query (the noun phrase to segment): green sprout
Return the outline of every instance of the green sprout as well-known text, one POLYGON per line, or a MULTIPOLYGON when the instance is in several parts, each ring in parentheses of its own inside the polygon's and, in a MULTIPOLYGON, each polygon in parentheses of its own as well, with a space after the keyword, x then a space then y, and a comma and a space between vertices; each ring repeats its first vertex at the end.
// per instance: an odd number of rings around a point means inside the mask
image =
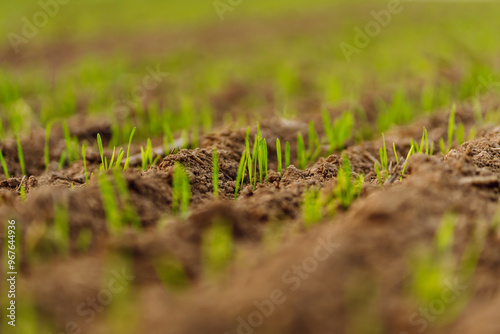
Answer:
POLYGON ((267 183, 269 183, 268 166, 268 148, 266 139, 264 139, 262 148, 263 152, 262 155, 264 158, 264 166, 265 172, 266 178, 265 176, 266 182, 267 183))
POLYGON ((409 151, 405 160, 405 162, 403 166, 400 179, 402 179, 402 175, 404 175, 406 170, 409 158, 411 157, 414 151, 414 146, 412 145, 409 151))
POLYGON ((415 115, 415 109, 407 95, 407 93, 402 89, 395 92, 390 103, 384 101, 380 101, 377 107, 379 112, 379 116, 377 120, 377 128, 381 133, 387 130, 393 125, 401 125, 409 123, 413 119, 415 115))
POLYGON ((134 206, 130 195, 128 186, 125 178, 122 171, 116 166, 112 171, 113 176, 121 205, 122 205, 121 214, 121 218, 122 222, 130 224, 132 228, 137 229, 141 229, 141 223, 140 218, 134 206))
POLYGON ((454 232, 456 225, 457 217, 452 214, 446 214, 443 218, 436 232, 434 240, 434 247, 438 254, 443 254, 451 252, 453 246, 454 238, 454 232))
POLYGON ((327 154, 328 154, 336 150, 339 150, 345 147, 345 144, 351 137, 354 124, 354 119, 351 112, 344 112, 340 117, 336 119, 332 125, 330 117, 328 111, 324 110, 323 113, 323 125, 328 142, 329 148, 328 146, 327 154))
POLYGON ((232 260, 234 255, 234 245, 232 232, 232 228, 229 224, 221 222, 213 222, 209 230, 204 233, 202 247, 203 260, 205 273, 209 275, 215 275, 221 272, 228 267, 232 260))
POLYGON ((399 159, 396 148, 394 141, 393 143, 393 149, 396 161, 396 164, 399 164, 399 159))
POLYGON ((121 230, 122 226, 122 218, 119 207, 116 201, 115 195, 115 191, 112 184, 109 179, 108 175, 105 173, 100 173, 98 176, 98 182, 99 186, 104 209, 105 213, 106 219, 109 225, 109 229, 112 233, 116 233, 121 230))
POLYGON ((343 209, 347 209, 351 205, 354 200, 358 198, 361 192, 363 186, 364 178, 361 174, 353 180, 351 168, 350 163, 348 157, 344 154, 342 158, 343 162, 343 165, 341 169, 339 169, 337 176, 337 185, 335 191, 336 198, 338 199, 340 205, 343 209))
POLYGON ((247 159, 246 150, 244 150, 240 159, 235 186, 235 192, 234 197, 236 200, 239 191, 242 187, 244 181, 246 166, 247 159))
POLYGON ((428 133, 426 128, 424 127, 421 141, 420 145, 412 139, 411 141, 411 145, 414 146, 415 150, 416 153, 421 154, 429 155, 433 155, 434 146, 433 142, 429 145, 428 133))
POLYGON ((2 152, 0 148, 0 162, 2 166, 4 174, 6 178, 7 179, 11 178, 10 177, 6 162, 2 152))
POLYGON ((253 169, 251 173, 252 176, 254 189, 256 188, 257 180, 257 178, 258 156, 260 143, 260 139, 259 135, 255 135, 254 143, 252 151, 252 163, 253 169))
MULTIPOLYGON (((453 248, 458 215, 451 213, 446 213, 442 218, 435 234, 433 244, 430 250, 428 247, 415 253, 410 264, 412 273, 411 291, 413 296, 420 305, 427 305, 431 301, 442 296, 442 292, 447 280, 458 276, 461 282, 465 282, 469 281, 476 267, 484 238, 484 233, 476 233, 472 241, 467 243, 466 249, 460 262, 453 261, 453 248)), ((461 309, 466 305, 458 302, 456 308, 461 309)), ((459 310, 451 308, 449 312, 455 314, 459 310)))
MULTIPOLYGON (((268 160, 267 143, 265 138, 260 137, 260 134, 257 140, 257 157, 259 169, 259 179, 261 184, 265 182, 264 181, 268 183, 268 160)), ((254 182, 255 182, 254 186, 255 186, 257 178, 255 176, 254 182)))
POLYGON ((132 146, 132 140, 134 137, 134 133, 135 135, 136 128, 134 127, 130 133, 129 140, 128 138, 127 154, 127 158, 125 162, 125 165, 123 166, 123 170, 127 170, 129 166, 130 162, 130 146, 132 146))
POLYGON ((276 141, 277 156, 278 162, 278 172, 281 178, 283 174, 282 163, 282 159, 281 144, 279 138, 277 138, 276 141))
POLYGON ((68 161, 70 163, 79 160, 78 144, 78 140, 76 137, 72 139, 67 122, 63 122, 63 132, 65 140, 66 145, 66 149, 68 161))
POLYGON ((261 184, 263 183, 264 167, 264 166, 267 162, 267 156, 265 156, 264 141, 262 138, 258 138, 257 143, 257 155, 259 170, 259 180, 261 184))
POLYGON ((170 127, 167 121, 165 121, 163 125, 163 129, 164 133, 163 142, 164 150, 166 154, 171 151, 171 146, 175 141, 170 127))
POLYGON ((52 231, 52 237, 54 242, 57 246, 59 252, 66 256, 69 254, 69 239, 70 235, 69 226, 69 208, 62 203, 56 203, 54 209, 54 225, 52 231))
POLYGON ((167 288, 171 290, 181 290, 189 285, 189 279, 185 269, 181 261, 176 257, 167 255, 163 255, 162 257, 154 260, 153 262, 154 268, 160 279, 163 285, 167 288))
POLYGON ((217 149, 214 148, 212 154, 212 165, 213 163, 212 172, 212 181, 213 187, 214 197, 216 200, 219 196, 219 175, 218 156, 217 149))
POLYGON ((314 161, 320 156, 321 152, 321 145, 318 134, 317 133, 315 129, 315 126, 313 121, 309 121, 308 140, 308 149, 306 153, 306 160, 309 161, 314 161))
POLYGON ((101 163, 100 168, 101 171, 109 169, 107 167, 107 160, 105 161, 103 146, 102 141, 101 135, 98 132, 97 137, 97 139, 98 147, 101 159, 101 163))
POLYGON ((23 202, 26 200, 26 188, 24 184, 23 183, 20 187, 20 197, 23 202))
POLYGON ((124 165, 124 171, 128 169, 129 168, 130 158, 130 150, 133 138, 136 131, 136 127, 134 127, 131 132, 129 138, 127 150, 126 161, 124 165))
POLYGON ((140 219, 133 205, 128 189, 126 181, 120 169, 114 168, 112 171, 112 181, 107 173, 98 173, 98 182, 104 209, 106 218, 109 225, 109 229, 111 233, 117 233, 129 224, 133 228, 137 229, 141 227, 140 219))
POLYGON ((320 192, 316 189, 308 189, 304 194, 304 202, 302 210, 303 212, 304 227, 310 227, 321 221, 323 217, 322 213, 323 209, 323 202, 321 199, 320 192))
POLYGON ((385 137, 382 133, 383 141, 383 148, 379 148, 379 153, 380 163, 377 161, 374 166, 377 177, 378 180, 381 185, 384 181, 388 179, 389 175, 388 157, 387 152, 385 137))
POLYGON ((66 150, 63 150, 61 154, 59 159, 58 168, 59 170, 63 168, 66 160, 67 155, 66 150))
POLYGON ((189 210, 189 206, 191 198, 190 181, 185 169, 180 163, 176 163, 174 167, 173 177, 172 196, 172 207, 174 212, 177 212, 185 216, 189 210))
POLYGON ((116 160, 115 164, 115 168, 120 168, 121 163, 125 152, 124 152, 123 148, 120 148, 119 152, 118 153, 118 158, 116 160))
POLYGON ((250 184, 253 184, 252 179, 253 168, 252 167, 252 158, 250 152, 249 135, 250 137, 250 129, 248 126, 245 138, 245 151, 247 163, 246 164, 248 169, 249 177, 250 184))
POLYGON ((142 167, 142 171, 145 171, 148 167, 153 165, 153 151, 152 144, 150 139, 147 140, 147 145, 145 151, 143 147, 141 147, 142 167))
POLYGON ((89 182, 89 177, 87 169, 86 152, 86 145, 85 142, 82 146, 82 155, 84 166, 84 168, 85 180, 87 186, 89 182))
POLYGON ((268 182, 268 157, 267 144, 266 140, 262 137, 259 126, 257 126, 257 133, 254 138, 253 150, 250 150, 250 144, 249 140, 250 132, 250 128, 247 129, 245 140, 245 150, 243 154, 245 157, 245 164, 248 171, 250 184, 253 185, 254 189, 256 188, 258 182, 264 183, 264 181, 268 182))
POLYGON ((445 148, 445 145, 444 141, 441 137, 440 143, 440 147, 441 151, 443 154, 447 154, 451 149, 453 142, 455 126, 456 105, 454 103, 450 112, 448 123, 448 131, 447 144, 445 148))
POLYGON ((297 139, 297 161, 298 169, 302 169, 303 170, 306 168, 307 160, 305 147, 303 138, 301 133, 299 133, 297 139))
POLYGON ((17 145, 19 161, 22 173, 22 175, 26 175, 25 161, 21 141, 19 136, 17 136, 17 145))

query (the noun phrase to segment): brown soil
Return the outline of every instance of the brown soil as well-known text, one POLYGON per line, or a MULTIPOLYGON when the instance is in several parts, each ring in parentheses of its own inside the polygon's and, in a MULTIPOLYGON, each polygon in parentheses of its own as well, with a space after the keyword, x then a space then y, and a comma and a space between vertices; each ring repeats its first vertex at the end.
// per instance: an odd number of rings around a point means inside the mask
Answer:
MULTIPOLYGON (((88 325, 75 311, 85 298, 99 294, 107 271, 110 254, 117 253, 132 259, 133 313, 138 327, 130 332, 167 333, 238 333, 239 317, 246 320, 256 309, 255 303, 270 299, 279 290, 282 294, 273 314, 255 329, 256 333, 369 333, 380 330, 386 333, 416 333, 423 327, 408 320, 419 309, 408 293, 408 283, 411 278, 409 259, 421 247, 428 248, 445 213, 452 212, 459 216, 453 251, 457 262, 477 231, 487 231, 478 266, 467 288, 470 298, 460 315, 446 322, 426 321, 427 333, 498 333, 500 326, 498 315, 499 297, 500 235, 488 228, 497 209, 500 184, 500 128, 482 129, 476 138, 456 148, 445 156, 416 155, 410 159, 406 177, 381 187, 377 185, 372 161, 382 144, 380 139, 358 145, 351 143, 346 152, 353 166, 353 173, 366 175, 362 196, 346 211, 338 210, 337 215, 310 229, 303 228, 300 206, 303 191, 313 186, 327 191, 334 186, 341 159, 337 153, 321 159, 303 171, 290 165, 281 180, 276 172, 276 158, 271 158, 269 184, 254 188, 246 183, 237 200, 233 200, 238 163, 244 146, 245 129, 225 130, 205 136, 199 148, 168 155, 159 165, 142 172, 134 168, 125 174, 132 202, 138 213, 144 230, 140 232, 131 230, 117 236, 109 234, 97 181, 92 177, 89 186, 82 185, 83 164, 78 162, 58 172, 45 172, 43 164, 43 133, 23 141, 31 177, 26 180, 12 178, 1 182, 0 216, 3 222, 14 216, 22 224, 23 240, 33 237, 44 223, 53 221, 55 203, 67 203, 69 210, 71 243, 69 258, 61 258, 50 243, 35 250, 46 260, 23 257, 21 286, 34 294, 35 307, 61 331, 69 321, 76 321, 85 333, 107 332, 106 317, 101 315, 88 325), (204 233, 213 223, 222 220, 231 225, 237 257, 228 270, 215 280, 206 276, 203 269, 202 242, 204 233), (173 165, 177 161, 186 166, 193 196, 189 215, 185 220, 171 215, 173 165), (189 281, 188 287, 180 291, 168 289, 162 284, 155 267, 155 261, 166 256, 179 261, 189 281), (332 252, 312 270, 294 275, 289 271, 297 265, 305 268, 307 259, 314 255, 319 244, 332 252), (215 146, 219 153, 220 200, 213 200, 211 151, 215 146), (93 234, 90 249, 82 251, 77 244, 79 233, 85 229, 93 234), (21 203, 18 194, 21 181, 27 187, 27 201, 21 203), (362 328, 363 321, 371 328, 362 328)), ((446 131, 447 114, 439 114, 406 127, 396 128, 385 136, 388 143, 395 142, 400 157, 408 151, 410 138, 419 139, 423 124, 428 128, 430 139, 435 140, 446 131)), ((262 124, 262 135, 268 139, 270 157, 276 156, 275 137, 291 141, 297 131, 307 129, 307 123, 272 120, 262 124)), ((459 107, 456 118, 470 128, 473 122, 469 105, 459 107)), ((9 164, 13 166, 17 155, 15 142, 6 142, 2 148, 9 164)), ((63 148, 61 130, 55 129, 51 143, 55 157, 63 148)), ((88 152, 90 171, 96 170, 99 158, 97 152, 88 152)), ((93 126, 88 126, 80 135, 94 134, 93 126)), ((13 170, 12 175, 20 175, 20 170, 13 170)))

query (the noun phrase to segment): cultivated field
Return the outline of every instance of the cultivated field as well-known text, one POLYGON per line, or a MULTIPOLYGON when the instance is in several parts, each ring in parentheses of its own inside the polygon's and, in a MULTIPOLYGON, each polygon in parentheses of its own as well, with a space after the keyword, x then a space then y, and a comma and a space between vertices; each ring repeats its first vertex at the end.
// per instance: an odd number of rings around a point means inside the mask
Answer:
POLYGON ((266 0, 117 1, 19 0, 0 2, 0 144, 0 233, 2 280, 0 287, 0 333, 30 333, 327 334, 500 333, 500 20, 500 2, 266 0))

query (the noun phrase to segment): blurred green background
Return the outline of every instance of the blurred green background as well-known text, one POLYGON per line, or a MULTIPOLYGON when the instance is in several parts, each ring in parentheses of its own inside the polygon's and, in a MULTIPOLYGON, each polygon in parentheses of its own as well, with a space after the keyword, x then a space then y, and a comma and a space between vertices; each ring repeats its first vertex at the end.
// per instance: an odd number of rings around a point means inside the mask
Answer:
MULTIPOLYGON (((300 116, 324 107, 357 108, 367 94, 390 100, 394 93, 404 91, 406 97, 421 101, 424 89, 464 100, 472 95, 482 80, 498 72, 500 22, 497 18, 500 4, 493 2, 437 2, 401 1, 402 13, 392 16, 390 23, 348 62, 339 46, 342 42, 353 44, 357 27, 364 29, 366 24, 374 20, 372 11, 387 10, 388 1, 284 1, 244 0, 220 19, 212 2, 195 0, 187 2, 151 0, 141 2, 110 0, 70 1, 60 7, 57 14, 26 44, 19 45, 19 53, 14 52, 8 38, 9 33, 21 33, 24 16, 30 20, 43 7, 36 1, 1 2, 0 51, 0 110, 2 114, 1 138, 74 115, 107 115, 112 121, 117 99, 125 103, 134 98, 131 92, 148 74, 147 68, 158 68, 170 74, 137 105, 148 114, 140 118, 134 110, 124 117, 131 121, 120 125, 124 133, 116 135, 118 142, 132 126, 140 126, 139 137, 161 135, 161 130, 152 126, 160 114, 189 111, 188 116, 207 112, 215 123, 231 122, 250 115, 256 118, 273 113, 283 117, 300 116), (12 118, 9 114, 23 114, 23 122, 12 118)), ((423 109, 434 109, 447 102, 435 96, 423 109)), ((174 131, 199 125, 193 120, 172 125, 174 131)))

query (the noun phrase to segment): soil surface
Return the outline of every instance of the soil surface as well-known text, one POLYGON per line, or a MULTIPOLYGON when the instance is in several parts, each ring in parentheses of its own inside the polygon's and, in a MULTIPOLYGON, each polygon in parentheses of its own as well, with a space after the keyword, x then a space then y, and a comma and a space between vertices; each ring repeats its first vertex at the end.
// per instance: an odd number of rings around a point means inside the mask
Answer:
MULTIPOLYGON (((269 333, 416 333, 499 333, 500 234, 490 227, 497 211, 500 185, 500 128, 481 128, 476 138, 454 148, 446 155, 415 155, 410 158, 404 178, 379 186, 372 166, 383 141, 378 139, 360 144, 350 143, 345 151, 352 164, 353 176, 366 175, 361 195, 348 210, 337 209, 336 215, 311 228, 304 228, 301 206, 304 191, 312 187, 328 192, 335 187, 337 173, 341 165, 341 155, 334 154, 321 158, 303 171, 289 165, 281 179, 277 172, 275 138, 292 141, 296 132, 307 128, 307 123, 271 120, 261 125, 263 137, 268 138, 270 161, 269 183, 252 187, 247 180, 236 201, 234 195, 238 164, 244 147, 245 129, 224 129, 204 136, 200 147, 168 155, 157 165, 143 172, 134 167, 124 174, 132 203, 136 209, 143 229, 126 231, 118 236, 109 232, 97 181, 92 176, 88 186, 84 185, 82 162, 77 162, 59 171, 44 171, 41 141, 36 134, 23 140, 30 178, 0 179, 0 216, 3 221, 14 217, 21 225, 24 254, 39 254, 43 262, 34 257, 23 257, 21 287, 33 293, 35 307, 61 331, 72 320, 86 333, 105 333, 109 325, 104 315, 88 323, 79 306, 89 296, 100 295, 113 253, 130 260, 126 281, 130 277, 130 309, 126 309, 137 328, 127 328, 131 332, 166 333, 269 333), (437 230, 447 213, 455 214, 457 219, 451 264, 461 263, 469 246, 482 236, 477 268, 466 282, 457 274, 446 281, 457 295, 459 315, 424 314, 408 291, 412 279, 411 260, 418 249, 430 249, 437 230), (235 259, 215 280, 205 273, 202 247, 204 233, 219 220, 230 226, 235 244, 235 259), (56 242, 38 242, 45 223, 54 221, 56 203, 64 203, 69 208, 70 252, 66 257, 58 256, 56 242), (185 218, 171 215, 173 168, 175 162, 181 162, 186 168, 192 192, 190 214, 185 218), (155 261, 169 257, 179 262, 188 282, 182 289, 168 289, 162 282, 155 261), (212 148, 219 152, 219 199, 214 199, 212 184, 212 148), (83 231, 91 232, 90 246, 82 251, 78 240, 83 231), (26 187, 26 202, 18 199, 21 183, 26 187)), ((427 127, 431 141, 446 133, 447 114, 438 114, 434 117, 421 119, 410 126, 395 128, 385 135, 387 142, 394 142, 399 156, 406 155, 411 137, 419 140, 423 124, 427 127)), ((469 129, 473 123, 471 105, 458 107, 457 118, 469 129)), ((5 142, 2 149, 9 164, 17 164, 15 142, 5 142)), ((54 156, 62 149, 62 133, 55 130, 51 142, 54 156)), ((89 173, 98 170, 99 153, 88 150, 89 173)), ((395 157, 389 152, 389 161, 396 167, 395 157)))

